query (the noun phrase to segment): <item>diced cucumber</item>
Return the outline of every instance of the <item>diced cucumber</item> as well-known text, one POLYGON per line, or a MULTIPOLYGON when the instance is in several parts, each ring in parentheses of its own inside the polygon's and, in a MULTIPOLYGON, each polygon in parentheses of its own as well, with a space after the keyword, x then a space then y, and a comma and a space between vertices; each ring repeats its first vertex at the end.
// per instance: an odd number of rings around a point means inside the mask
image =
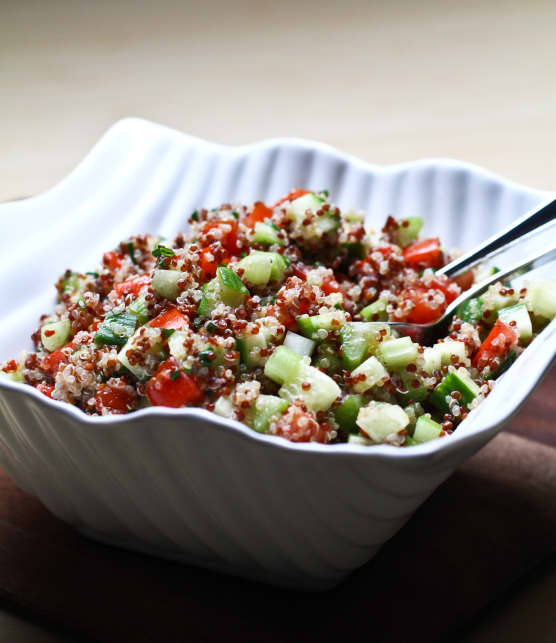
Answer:
MULTIPOLYGON (((295 220, 300 225, 306 217, 306 212, 309 210, 315 213, 322 208, 325 200, 312 193, 308 193, 291 202, 287 209, 287 214, 295 220)), ((326 213, 321 216, 315 216, 313 220, 315 227, 316 236, 319 236, 337 229, 340 225, 340 216, 333 214, 326 213)))
POLYGON ((326 411, 341 393, 340 388, 332 378, 312 366, 302 363, 294 379, 287 379, 280 389, 278 395, 282 398, 292 402, 300 398, 308 410, 319 411, 326 411))
POLYGON ((483 293, 481 297, 483 304, 483 311, 488 311, 492 314, 488 317, 488 321, 493 322, 496 318, 496 311, 514 304, 518 303, 519 297, 518 293, 513 289, 506 288, 499 283, 497 283, 490 286, 485 293, 483 293))
POLYGON ((366 321, 370 322, 381 321, 385 321, 388 319, 387 310, 387 299, 381 298, 363 308, 360 312, 361 317, 366 321))
POLYGON ((264 317, 249 325, 236 338, 236 344, 241 358, 241 362, 251 367, 261 366, 266 362, 267 357, 260 354, 262 349, 268 349, 273 340, 278 342, 281 338, 281 335, 277 335, 276 329, 279 324, 273 317, 264 317), (259 330, 255 334, 251 331, 255 329, 259 330))
POLYGON ((284 341, 284 346, 288 347, 299 355, 303 356, 312 354, 316 343, 312 340, 295 333, 288 331, 284 341))
POLYGON ((266 360, 264 371, 265 376, 277 383, 281 385, 286 381, 295 379, 300 369, 304 359, 292 350, 282 345, 276 348, 270 357, 266 360))
POLYGON ((353 386, 353 390, 358 393, 362 393, 376 385, 381 386, 389 377, 388 373, 382 364, 378 360, 375 356, 371 356, 359 366, 351 373, 351 377, 354 382, 353 386), (359 379, 361 375, 365 377, 360 379, 359 379))
POLYGON ((374 322, 348 322, 343 326, 341 331, 342 351, 342 359, 343 363, 348 370, 352 370, 362 363, 366 356, 374 352, 384 337, 390 336, 390 329, 388 325, 374 322))
POLYGON ((355 394, 351 394, 346 397, 341 404, 334 409, 334 416, 341 430, 347 433, 358 433, 356 422, 359 411, 363 404, 363 399, 361 395, 355 394))
POLYGON ((534 315, 545 319, 550 320, 556 317, 556 280, 535 280, 528 285, 527 292, 527 296, 530 303, 531 309, 534 315))
POLYGON ((398 221, 399 225, 395 235, 397 244, 403 247, 408 245, 417 239, 424 223, 423 219, 420 217, 409 217, 398 221))
POLYGON ((497 267, 493 266, 489 266, 481 265, 476 269, 475 274, 475 283, 480 283, 500 271, 497 267))
POLYGON ((393 370, 398 370, 406 366, 411 363, 415 363, 419 354, 418 351, 418 344, 412 342, 411 337, 403 337, 385 342, 381 342, 376 352, 377 357, 381 360, 386 367, 393 370))
POLYGON ((284 278, 285 272, 289 264, 289 259, 278 253, 272 253, 273 257, 271 268, 270 281, 276 281, 281 282, 284 278))
POLYGON ((347 243, 343 243, 342 247, 346 248, 350 257, 358 259, 364 259, 367 252, 365 246, 360 242, 351 242, 347 243))
POLYGON ((187 351, 185 347, 184 343, 187 338, 188 332, 176 330, 168 339, 168 344, 170 353, 175 359, 179 361, 183 361, 187 356, 187 351))
POLYGON ((442 432, 442 426, 428 416, 424 415, 418 418, 413 435, 413 440, 418 444, 438 438, 442 432))
POLYGON ((420 444, 410 435, 406 435, 405 437, 405 441, 403 446, 406 447, 414 446, 418 444, 420 444))
POLYGON ((220 284, 222 301, 227 305, 234 307, 238 306, 242 304, 246 295, 249 295, 249 291, 236 273, 232 269, 222 266, 217 268, 217 278, 220 284))
POLYGON ((370 440, 362 436, 363 435, 350 434, 347 441, 348 444, 353 444, 359 446, 372 446, 374 443, 370 440))
POLYGON ((396 391, 396 397, 398 402, 404 406, 414 402, 421 402, 425 400, 429 393, 429 390, 424 385, 421 379, 414 373, 409 373, 406 371, 401 371, 401 378, 403 383, 406 388, 407 392, 396 391))
POLYGON ((41 328, 41 341, 45 349, 52 352, 64 346, 68 341, 71 331, 71 324, 69 319, 62 319, 62 320, 44 324, 41 328))
POLYGON ((431 374, 435 371, 439 370, 442 366, 441 355, 440 351, 436 351, 436 347, 425 347, 422 356, 423 361, 422 368, 426 373, 431 374))
POLYGON ((527 342, 532 338, 532 324, 527 307, 523 302, 506 308, 501 309, 498 313, 498 318, 508 325, 513 327, 519 334, 519 340, 527 342))
POLYGON ((364 223, 364 213, 360 211, 356 211, 352 209, 342 211, 341 215, 342 219, 349 223, 364 223))
POLYGON ((480 389, 471 377, 466 368, 462 367, 456 371, 448 373, 430 395, 430 401, 436 408, 445 413, 450 412, 450 407, 448 400, 452 392, 458 391, 462 394, 460 402, 463 406, 467 407, 479 393, 480 389))
POLYGON ((141 381, 148 379, 153 374, 156 364, 152 364, 152 360, 145 359, 145 363, 139 364, 131 363, 127 355, 128 351, 139 352, 147 358, 149 355, 161 359, 163 346, 162 331, 158 328, 150 328, 146 326, 142 326, 127 340, 126 344, 122 347, 117 356, 119 362, 141 381), (146 342, 149 346, 145 351, 144 347, 146 342))
POLYGON ((220 396, 215 403, 214 412, 215 413, 223 417, 230 419, 235 419, 235 412, 234 407, 229 397, 224 396, 220 396))
POLYGON ((266 285, 270 279, 271 273, 271 268, 273 260, 273 253, 259 252, 257 253, 252 253, 242 259, 235 267, 236 271, 242 271, 241 276, 246 282, 255 285, 266 285))
POLYGON ((385 441, 391 436, 397 434, 408 426, 409 422, 409 418, 403 409, 397 405, 372 401, 369 405, 360 409, 357 419, 357 424, 363 433, 376 443, 380 443, 385 441))
POLYGON ((450 365, 452 362, 451 357, 455 356, 459 362, 465 363, 469 361, 466 354, 466 347, 464 342, 447 339, 443 342, 438 343, 432 348, 440 355, 441 365, 443 366, 450 365))
POLYGON ((137 299, 128 306, 128 311, 137 317, 137 321, 139 325, 143 325, 147 322, 149 318, 149 314, 147 304, 144 295, 140 295, 137 299))
POLYGON ((334 374, 343 367, 341 359, 338 355, 338 351, 335 345, 330 343, 325 342, 318 345, 314 361, 314 366, 321 368, 330 374, 334 374))
POLYGON ((152 280, 152 287, 154 291, 161 296, 166 298, 172 301, 176 300, 180 293, 178 282, 184 280, 184 275, 181 271, 171 270, 155 269, 152 280))
POLYGON ((275 229, 272 225, 261 222, 255 222, 254 233, 252 238, 253 242, 263 245, 275 245, 273 244, 285 245, 286 243, 285 239, 279 237, 278 234, 279 230, 275 229))
POLYGON ((202 318, 210 316, 212 311, 221 301, 221 288, 219 279, 215 278, 203 285, 201 289, 202 295, 198 308, 197 314, 202 318))
POLYGON ((471 298, 458 306, 455 315, 463 321, 476 325, 482 317, 483 309, 483 302, 481 298, 471 298))
POLYGON ((317 342, 321 342, 326 340, 329 331, 335 330, 339 330, 345 322, 345 312, 336 309, 334 312, 326 312, 313 316, 303 315, 296 320, 301 334, 317 342))
POLYGON ((123 346, 126 342, 134 333, 137 323, 137 319, 135 315, 128 313, 123 313, 115 314, 109 310, 94 337, 94 342, 99 345, 112 345, 123 346))
POLYGON ((279 417, 286 410, 289 405, 287 401, 276 396, 270 395, 259 395, 255 403, 255 409, 253 427, 257 432, 266 433, 271 422, 279 417))
POLYGON ((417 421, 420 416, 424 414, 424 410, 422 406, 419 402, 415 402, 404 407, 404 410, 408 416, 410 422, 408 426, 408 431, 412 433, 417 421))

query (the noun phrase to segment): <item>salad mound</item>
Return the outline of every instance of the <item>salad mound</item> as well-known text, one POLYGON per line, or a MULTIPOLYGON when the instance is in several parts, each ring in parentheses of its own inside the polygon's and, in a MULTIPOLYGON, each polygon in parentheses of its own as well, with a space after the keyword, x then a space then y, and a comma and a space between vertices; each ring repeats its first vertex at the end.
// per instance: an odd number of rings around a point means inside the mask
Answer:
POLYGON ((73 404, 91 416, 129 413, 146 406, 199 407, 244 423, 253 430, 300 442, 412 445, 451 434, 490 391, 494 381, 556 313, 556 282, 535 281, 519 291, 501 282, 459 307, 447 335, 434 346, 421 346, 408 337, 399 337, 387 321, 430 322, 440 317, 448 305, 482 275, 472 270, 452 280, 435 272, 452 258, 436 238, 418 239, 424 221, 416 216, 398 221, 389 215, 381 231, 374 232, 364 221, 363 213, 336 208, 325 191, 295 190, 270 207, 259 201, 251 206, 229 205, 192 212, 187 231, 170 240, 148 234, 129 237, 104 255, 98 271, 82 273, 67 270, 57 281, 58 302, 52 314, 43 316, 32 338, 36 349, 2 364, 2 375, 32 386, 53 399, 73 404))

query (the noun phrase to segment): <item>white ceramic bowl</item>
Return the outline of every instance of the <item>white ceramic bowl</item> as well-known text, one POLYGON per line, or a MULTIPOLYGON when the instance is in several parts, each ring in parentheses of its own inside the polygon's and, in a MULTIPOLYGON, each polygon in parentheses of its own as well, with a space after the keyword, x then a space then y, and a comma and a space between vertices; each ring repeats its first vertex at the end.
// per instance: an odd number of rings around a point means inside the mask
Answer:
MULTIPOLYGON (((553 322, 518 359, 484 404, 469 417, 451 437, 408 449, 343 445, 296 444, 255 433, 239 423, 226 421, 204 410, 150 408, 127 416, 91 418, 72 406, 49 400, 29 386, 0 381, 0 464, 20 487, 37 496, 55 515, 99 540, 281 585, 310 589, 331 587, 375 554, 445 478, 496 434, 535 386, 556 354, 556 326, 553 322)), ((468 248, 546 198, 548 194, 522 187, 468 164, 444 160, 430 160, 381 168, 350 158, 326 146, 299 140, 280 139, 234 148, 208 143, 142 120, 128 119, 114 125, 74 172, 47 193, 28 200, 0 205, 0 275, 4 305, 0 322, 0 360, 31 346, 29 338, 40 314, 54 305, 54 279, 69 266, 84 271, 98 266, 102 253, 133 232, 177 233, 193 209, 229 201, 273 201, 293 187, 328 188, 338 205, 365 209, 379 227, 388 213, 398 216, 418 215, 426 218, 425 232, 440 236, 450 246, 468 248)))

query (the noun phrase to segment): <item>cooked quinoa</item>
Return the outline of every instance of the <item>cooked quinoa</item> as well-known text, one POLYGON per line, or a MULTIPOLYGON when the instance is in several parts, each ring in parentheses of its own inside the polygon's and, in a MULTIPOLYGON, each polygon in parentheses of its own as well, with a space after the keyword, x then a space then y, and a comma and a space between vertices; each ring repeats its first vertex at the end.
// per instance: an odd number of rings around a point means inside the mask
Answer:
POLYGON ((50 398, 76 406, 89 415, 125 414, 151 405, 176 407, 197 406, 241 422, 255 430, 295 441, 346 442, 408 446, 449 434, 490 392, 494 380, 556 313, 554 283, 546 282, 517 291, 500 283, 460 307, 445 338, 432 347, 419 346, 409 338, 398 337, 387 321, 431 322, 478 276, 471 271, 453 280, 434 272, 451 259, 436 238, 419 240, 420 218, 397 220, 389 216, 380 232, 369 228, 361 212, 339 210, 324 192, 295 190, 272 206, 228 204, 192 213, 187 231, 170 240, 148 234, 129 237, 104 255, 98 270, 81 274, 68 269, 57 281, 58 303, 51 314, 42 316, 32 337, 36 350, 2 364, 3 375, 35 387, 50 398))

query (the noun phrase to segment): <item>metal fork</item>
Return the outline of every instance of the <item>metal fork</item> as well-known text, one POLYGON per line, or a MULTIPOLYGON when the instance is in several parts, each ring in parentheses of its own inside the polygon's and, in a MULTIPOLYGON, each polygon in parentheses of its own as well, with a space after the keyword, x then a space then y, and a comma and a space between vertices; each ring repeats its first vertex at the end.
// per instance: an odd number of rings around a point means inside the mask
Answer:
MULTIPOLYGON (((451 262, 436 272, 450 277, 460 273, 532 236, 548 230, 556 219, 556 199, 551 199, 519 219, 466 254, 451 262)), ((556 244, 553 240, 548 248, 514 264, 496 273, 465 291, 448 306, 442 316, 434 322, 427 324, 418 324, 402 322, 388 322, 390 326, 400 334, 409 336, 422 345, 433 345, 437 339, 446 336, 451 320, 458 306, 481 293, 493 283, 514 277, 556 259, 556 244)))

